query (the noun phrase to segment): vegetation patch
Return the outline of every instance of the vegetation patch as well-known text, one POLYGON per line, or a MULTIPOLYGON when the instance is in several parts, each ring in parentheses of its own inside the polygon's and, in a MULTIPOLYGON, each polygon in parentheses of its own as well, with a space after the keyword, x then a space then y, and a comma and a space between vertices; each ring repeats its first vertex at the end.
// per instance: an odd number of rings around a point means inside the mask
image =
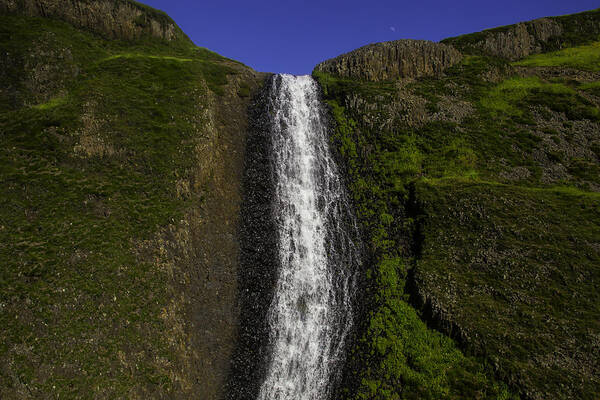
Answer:
MULTIPOLYGON (((361 116, 340 105, 344 87, 354 87, 352 82, 329 82, 323 86, 338 126, 332 140, 345 162, 350 179, 349 183, 360 220, 368 234, 366 239, 374 257, 371 266, 364 272, 368 281, 367 300, 370 310, 360 329, 361 334, 355 347, 351 352, 344 396, 349 399, 472 398, 488 398, 505 399, 514 398, 504 383, 495 381, 492 368, 477 358, 463 354, 454 341, 428 327, 408 301, 410 292, 405 289, 411 265, 411 249, 417 244, 408 239, 415 228, 415 220, 403 207, 411 197, 410 181, 432 169, 439 173, 458 174, 469 179, 476 179, 472 168, 476 163, 474 153, 464 140, 447 138, 443 142, 443 147, 433 155, 431 146, 440 139, 434 132, 446 132, 451 127, 436 125, 428 126, 418 135, 400 131, 396 133, 362 129, 361 116), (334 93, 339 97, 332 99, 334 93)), ((362 93, 370 93, 378 99, 389 91, 384 83, 382 91, 371 87, 356 90, 362 93)))
POLYGON ((471 350, 483 349, 500 368, 499 374, 515 386, 536 387, 546 397, 561 398, 594 398, 600 383, 594 371, 593 350, 593 332, 600 331, 600 325, 596 317, 600 311, 598 295, 593 286, 581 282, 596 282, 600 277, 600 254, 594 244, 600 233, 600 197, 598 193, 588 193, 567 188, 535 189, 444 180, 435 184, 417 184, 417 194, 424 216, 422 230, 424 238, 422 253, 416 265, 416 279, 423 297, 433 300, 433 308, 440 305, 446 311, 440 322, 451 320, 462 328, 461 337, 467 338, 471 350), (568 365, 579 365, 576 370, 568 365))
POLYGON ((67 100, 66 97, 62 96, 58 96, 49 100, 48 102, 41 104, 36 105, 33 107, 39 110, 45 110, 49 109, 65 104, 67 100))
POLYGON ((545 46, 547 50, 558 50, 562 48, 578 46, 591 43, 600 40, 600 8, 594 10, 586 11, 581 13, 561 16, 550 18, 562 25, 563 33, 559 40, 549 43, 545 46))
POLYGON ((111 60, 121 58, 147 58, 160 59, 172 61, 185 62, 190 62, 194 60, 190 58, 182 58, 170 56, 162 56, 143 54, 139 54, 131 53, 129 54, 119 54, 113 55, 104 59, 103 61, 107 60, 111 60))
POLYGON ((541 97, 545 96, 553 99, 565 95, 569 96, 575 94, 574 90, 562 84, 544 82, 538 77, 515 77, 505 80, 489 91, 488 95, 481 99, 481 105, 492 112, 496 116, 520 116, 528 110, 522 108, 524 99, 534 93, 541 97))
POLYGON ((588 45, 563 49, 555 52, 532 55, 512 64, 518 66, 537 67, 568 67, 588 71, 592 71, 596 72, 600 71, 600 42, 596 42, 588 45))
MULTIPOLYGON (((555 17, 546 18, 559 26, 561 34, 545 38, 544 40, 538 39, 536 40, 534 32, 536 28, 533 21, 524 23, 530 36, 528 42, 532 41, 542 49, 542 53, 591 44, 600 40, 600 9, 580 13, 555 17)), ((489 29, 479 32, 472 33, 442 40, 442 43, 452 45, 465 54, 474 55, 482 55, 486 52, 485 47, 486 40, 493 40, 501 34, 505 34, 511 30, 517 28, 516 24, 489 29)), ((516 38, 509 36, 504 39, 509 41, 516 38)), ((529 47, 529 44, 522 44, 529 47)))
POLYGON ((592 94, 596 96, 600 97, 600 81, 596 81, 594 82, 590 82, 582 84, 579 85, 579 89, 592 94))

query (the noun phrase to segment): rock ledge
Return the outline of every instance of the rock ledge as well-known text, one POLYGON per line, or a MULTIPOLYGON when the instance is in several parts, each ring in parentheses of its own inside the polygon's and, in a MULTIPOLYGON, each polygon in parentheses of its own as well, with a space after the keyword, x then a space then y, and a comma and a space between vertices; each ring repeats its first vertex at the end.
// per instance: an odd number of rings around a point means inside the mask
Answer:
POLYGON ((328 73, 343 78, 351 78, 370 81, 382 81, 440 75, 447 68, 461 61, 462 55, 453 46, 422 40, 399 40, 395 41, 385 42, 368 45, 326 61, 319 64, 315 67, 315 71, 328 73))

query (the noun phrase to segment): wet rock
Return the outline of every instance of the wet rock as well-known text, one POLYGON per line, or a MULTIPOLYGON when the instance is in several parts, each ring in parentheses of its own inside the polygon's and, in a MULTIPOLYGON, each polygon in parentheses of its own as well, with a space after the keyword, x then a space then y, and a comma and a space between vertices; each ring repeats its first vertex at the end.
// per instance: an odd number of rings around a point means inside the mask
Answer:
POLYGON ((268 96, 269 76, 264 76, 266 83, 253 99, 248 116, 248 133, 245 139, 245 146, 243 176, 241 184, 242 195, 240 212, 239 237, 240 254, 239 259, 237 301, 239 309, 239 317, 236 347, 231 360, 231 368, 228 379, 225 398, 232 400, 245 400, 256 399, 267 368, 269 328, 267 321, 267 314, 275 287, 279 267, 277 230, 272 201, 275 189, 275 183, 273 179, 269 111, 268 96))

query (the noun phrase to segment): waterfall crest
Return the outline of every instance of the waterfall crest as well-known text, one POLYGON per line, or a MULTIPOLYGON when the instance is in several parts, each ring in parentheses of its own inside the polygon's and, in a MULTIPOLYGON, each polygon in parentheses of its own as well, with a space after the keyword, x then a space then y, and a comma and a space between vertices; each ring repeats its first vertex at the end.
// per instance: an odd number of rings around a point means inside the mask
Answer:
POLYGON ((270 330, 270 356, 266 376, 259 393, 258 400, 309 400, 326 399, 338 374, 345 339, 352 322, 351 303, 354 271, 359 260, 358 251, 355 245, 356 225, 350 212, 342 181, 328 146, 327 117, 320 101, 318 84, 309 76, 276 75, 271 81, 269 92, 274 180, 275 184, 274 208, 279 240, 278 249, 280 268, 274 294, 267 316, 270 330))

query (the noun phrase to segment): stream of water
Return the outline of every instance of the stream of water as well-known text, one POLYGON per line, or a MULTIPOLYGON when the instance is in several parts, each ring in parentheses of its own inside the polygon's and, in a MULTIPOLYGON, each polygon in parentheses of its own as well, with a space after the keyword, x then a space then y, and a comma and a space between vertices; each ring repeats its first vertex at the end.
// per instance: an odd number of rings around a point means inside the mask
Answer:
POLYGON ((270 333, 270 357, 267 373, 258 395, 258 400, 323 400, 330 396, 333 384, 339 375, 346 336, 352 324, 352 306, 353 277, 359 257, 355 244, 356 226, 348 206, 343 184, 328 145, 328 127, 326 113, 321 102, 318 84, 309 76, 282 75, 273 76, 269 93, 269 104, 274 164, 276 222, 278 227, 280 269, 273 299, 268 314, 270 333))

